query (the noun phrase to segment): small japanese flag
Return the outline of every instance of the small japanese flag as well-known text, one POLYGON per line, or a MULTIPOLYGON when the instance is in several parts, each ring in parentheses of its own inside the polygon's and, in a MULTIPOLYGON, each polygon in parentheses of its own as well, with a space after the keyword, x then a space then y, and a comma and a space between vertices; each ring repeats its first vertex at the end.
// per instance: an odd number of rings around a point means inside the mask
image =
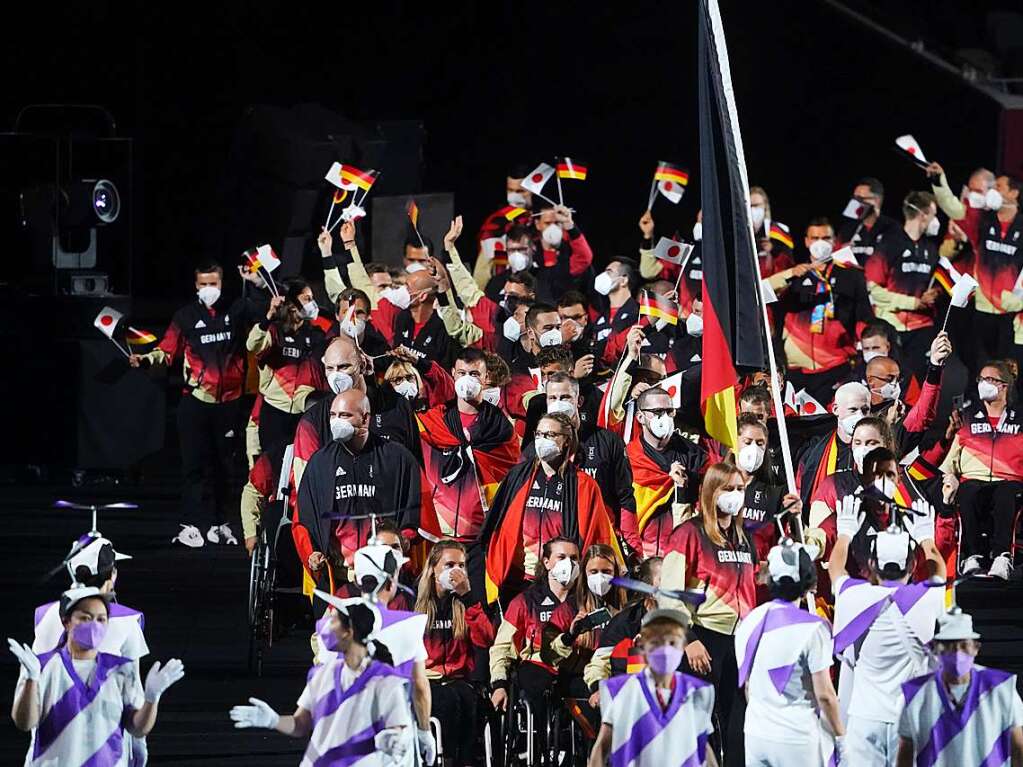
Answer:
POLYGON ((486 238, 481 241, 481 244, 484 257, 489 260, 493 260, 499 252, 503 255, 506 249, 506 242, 505 237, 496 237, 486 238))
POLYGON ((926 167, 928 163, 919 144, 912 135, 907 134, 897 137, 895 141, 897 147, 915 164, 921 167, 926 167))
POLYGON ((683 374, 682 372, 678 372, 664 379, 658 384, 658 388, 662 389, 672 398, 672 407, 677 409, 682 407, 681 399, 683 374))
POLYGON ((677 182, 668 180, 662 180, 657 183, 658 192, 666 198, 673 204, 678 204, 682 198, 686 187, 677 182))
POLYGON ((838 250, 833 252, 832 259, 836 264, 847 267, 854 267, 858 268, 859 264, 851 248, 847 246, 841 248, 838 250))
POLYGON ((970 297, 973 292, 978 286, 977 282, 970 274, 963 274, 953 287, 950 301, 952 306, 959 308, 964 308, 967 304, 970 297))
POLYGON ((268 243, 257 247, 257 252, 260 264, 270 273, 280 266, 281 262, 272 248, 268 243))
POLYGON ((693 245, 688 244, 676 241, 666 237, 661 237, 653 251, 655 257, 659 259, 670 263, 679 265, 684 264, 693 250, 693 245))
POLYGON ((124 315, 111 307, 104 307, 94 321, 94 326, 113 341, 113 336, 118 324, 124 315))
POLYGON ((827 412, 825 408, 804 389, 801 389, 795 396, 797 407, 797 411, 800 416, 819 415, 827 412))
POLYGON ((543 187, 555 172, 555 168, 548 164, 542 163, 526 176, 521 183, 522 187, 535 194, 542 194, 543 187))
POLYGON ((871 210, 872 207, 853 198, 849 200, 843 212, 842 216, 855 220, 859 220, 865 218, 871 210))
POLYGON ((791 381, 787 381, 784 396, 783 404, 791 409, 793 412, 798 413, 798 404, 796 398, 796 393, 793 385, 791 381))
POLYGON ((337 187, 342 189, 346 189, 350 188, 343 180, 341 176, 342 164, 338 162, 334 162, 325 177, 328 182, 337 187))

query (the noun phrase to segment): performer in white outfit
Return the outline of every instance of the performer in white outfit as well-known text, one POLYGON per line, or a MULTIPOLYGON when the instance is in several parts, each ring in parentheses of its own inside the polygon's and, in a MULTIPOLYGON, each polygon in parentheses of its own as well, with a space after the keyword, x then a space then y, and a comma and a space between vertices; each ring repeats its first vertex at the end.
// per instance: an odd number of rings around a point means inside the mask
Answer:
POLYGON ((108 606, 111 596, 94 587, 70 590, 62 596, 60 614, 66 633, 57 649, 37 656, 27 645, 8 639, 10 649, 22 666, 11 717, 20 730, 31 731, 32 737, 25 763, 26 767, 81 767, 97 765, 124 767, 129 764, 129 752, 124 743, 124 731, 141 738, 147 735, 155 724, 159 699, 169 686, 184 676, 183 663, 173 658, 164 666, 154 662, 142 687, 136 664, 128 659, 99 651, 108 623, 108 606))
POLYGON ((689 618, 683 613, 672 609, 653 609, 644 616, 637 648, 645 657, 647 666, 643 671, 613 677, 600 683, 602 725, 590 755, 588 767, 603 767, 607 758, 616 767, 663 767, 667 765, 684 765, 716 767, 717 761, 706 742, 713 731, 714 687, 707 682, 677 671, 683 659, 689 618))
POLYGON ((974 661, 980 647, 971 617, 956 608, 939 619, 939 628, 933 639, 932 648, 939 664, 936 671, 910 680, 902 685, 904 704, 899 723, 900 742, 897 765, 901 767, 965 767, 975 765, 990 767, 1023 763, 1023 703, 1016 689, 1016 675, 978 665, 974 661))
POLYGON ((250 697, 248 706, 236 706, 229 711, 236 728, 258 727, 272 729, 295 738, 310 738, 300 767, 320 767, 337 764, 364 767, 382 767, 400 763, 411 751, 413 745, 406 679, 392 666, 390 653, 385 645, 372 639, 382 623, 379 610, 361 598, 343 600, 322 592, 316 592, 318 596, 337 608, 330 620, 330 627, 336 636, 340 655, 315 667, 292 715, 279 715, 264 701, 250 697))
POLYGON ((751 767, 786 767, 790 765, 826 767, 834 756, 840 761, 844 731, 839 712, 838 699, 830 675, 833 658, 833 644, 830 627, 827 622, 797 606, 807 593, 815 589, 817 580, 814 556, 801 544, 784 541, 768 552, 768 585, 774 599, 756 608, 742 620, 735 634, 736 656, 739 662, 739 685, 746 685, 747 705, 744 728, 746 766, 751 767))
POLYGON ((902 706, 901 684, 930 669, 927 646, 933 635, 935 623, 944 610, 945 563, 934 543, 934 509, 924 501, 913 501, 913 515, 903 515, 906 528, 893 525, 875 535, 868 558, 870 581, 849 578, 845 568, 849 544, 861 526, 863 519, 858 496, 846 496, 840 503, 836 520, 838 536, 828 564, 835 596, 834 636, 835 652, 843 658, 842 673, 853 672, 846 727, 845 752, 849 764, 859 767, 887 767, 895 762, 899 743, 897 727, 902 706), (914 561, 914 541, 926 558, 931 576, 927 582, 909 583, 914 561))

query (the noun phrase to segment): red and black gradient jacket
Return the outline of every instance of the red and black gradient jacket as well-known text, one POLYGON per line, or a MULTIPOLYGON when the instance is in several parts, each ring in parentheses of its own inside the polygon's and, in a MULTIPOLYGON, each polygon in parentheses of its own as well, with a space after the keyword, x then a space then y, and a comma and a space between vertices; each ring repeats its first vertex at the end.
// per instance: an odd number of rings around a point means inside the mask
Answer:
POLYGON ((245 328, 246 306, 244 299, 238 299, 228 306, 223 298, 209 308, 197 300, 177 310, 157 348, 142 356, 145 365, 158 364, 169 366, 182 358, 185 393, 207 403, 229 402, 239 398, 243 392, 245 373, 245 328))
POLYGON ((872 319, 874 315, 869 299, 863 272, 859 269, 828 264, 822 271, 811 270, 802 278, 793 276, 788 281, 776 307, 783 316, 783 335, 788 367, 807 373, 825 372, 848 364, 856 354, 855 345, 859 325, 872 319), (821 316, 822 332, 814 332, 814 309, 825 306, 830 302, 833 308, 832 317, 821 316))
POLYGON ((992 424, 982 401, 963 410, 963 422, 941 467, 941 472, 953 474, 962 481, 975 480, 984 482, 1009 481, 1023 482, 1023 414, 1013 406, 1008 406, 996 423, 992 424))
POLYGON ((565 231, 563 239, 558 249, 548 249, 541 238, 537 237, 537 254, 536 258, 539 268, 535 274, 538 298, 554 300, 578 285, 579 279, 592 266, 593 254, 585 236, 577 225, 565 231))
POLYGON ((268 321, 265 317, 250 332, 247 343, 249 350, 255 353, 260 366, 259 390, 266 405, 287 413, 302 413, 305 409, 306 399, 313 391, 327 389, 320 356, 323 349, 325 335, 330 323, 326 317, 319 317, 311 322, 306 321, 293 331, 285 330, 280 323, 268 321))
POLYGON ((899 222, 883 214, 879 214, 872 226, 861 225, 859 221, 843 217, 836 230, 835 237, 835 250, 848 244, 860 265, 865 264, 874 251, 879 242, 901 228, 899 222))
POLYGON ((490 651, 490 666, 491 684, 495 689, 506 688, 511 665, 517 660, 538 665, 556 674, 555 657, 550 645, 559 631, 549 623, 554 611, 562 602, 551 592, 546 578, 535 582, 527 589, 512 599, 504 613, 490 651))
MULTIPOLYGON (((669 540, 669 551, 662 566, 662 587, 674 589, 681 588, 704 591, 706 600, 697 607, 693 616, 694 624, 722 634, 733 635, 738 624, 756 605, 755 575, 758 561, 755 548, 745 533, 738 533, 735 523, 726 530, 724 545, 718 546, 711 541, 704 530, 702 518, 693 518, 676 527, 669 540)), ((678 608, 692 612, 686 604, 678 608)), ((741 523, 741 517, 736 517, 735 522, 741 523)))
POLYGON ((649 610, 644 598, 628 604, 605 625, 593 657, 586 670, 584 678, 590 690, 596 693, 602 680, 623 674, 641 672, 646 666, 645 657, 640 651, 635 642, 640 633, 642 619, 649 610))
POLYGON ((916 330, 934 325, 935 310, 933 306, 918 309, 907 308, 931 286, 931 279, 938 261, 938 243, 934 237, 923 236, 914 241, 902 228, 885 235, 877 241, 873 254, 866 260, 865 273, 870 293, 874 300, 876 314, 889 322, 900 332, 916 330))
POLYGON ((961 225, 973 245, 976 254, 973 266, 973 272, 979 286, 975 299, 975 306, 978 311, 990 314, 1003 314, 1019 311, 1004 304, 1012 305, 1012 291, 1023 264, 1019 250, 1023 236, 1023 217, 1018 212, 1011 221, 1004 223, 998 220, 996 211, 968 208, 961 225))
POLYGON ((427 627, 424 639, 427 656, 425 664, 427 678, 433 679, 465 679, 471 676, 475 668, 476 648, 489 648, 493 645, 496 635, 495 629, 479 603, 469 592, 463 597, 448 591, 444 596, 434 600, 435 612, 433 623, 427 627), (454 637, 452 622, 453 603, 457 599, 465 608, 466 635, 459 640, 454 637))
POLYGON ((422 326, 417 326, 409 309, 400 309, 385 298, 381 298, 371 316, 374 325, 380 332, 390 346, 404 345, 415 353, 419 358, 436 361, 444 368, 450 367, 460 347, 449 335, 438 312, 433 311, 422 326))

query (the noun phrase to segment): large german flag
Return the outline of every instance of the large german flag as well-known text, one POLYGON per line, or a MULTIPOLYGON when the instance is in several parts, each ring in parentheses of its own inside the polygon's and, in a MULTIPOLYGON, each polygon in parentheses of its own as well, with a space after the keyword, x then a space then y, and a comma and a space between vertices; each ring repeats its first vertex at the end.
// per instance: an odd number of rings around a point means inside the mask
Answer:
POLYGON ((640 439, 630 442, 626 449, 626 455, 632 468, 633 480, 633 488, 636 504, 637 527, 641 534, 656 511, 672 499, 675 485, 668 473, 649 456, 644 446, 644 441, 640 439))
POLYGON ((703 207, 702 271, 704 332, 702 346, 701 406, 707 433, 726 446, 736 446, 736 365, 763 368, 764 356, 758 270, 743 150, 732 93, 730 73, 716 0, 700 0, 698 62, 701 199, 703 207))

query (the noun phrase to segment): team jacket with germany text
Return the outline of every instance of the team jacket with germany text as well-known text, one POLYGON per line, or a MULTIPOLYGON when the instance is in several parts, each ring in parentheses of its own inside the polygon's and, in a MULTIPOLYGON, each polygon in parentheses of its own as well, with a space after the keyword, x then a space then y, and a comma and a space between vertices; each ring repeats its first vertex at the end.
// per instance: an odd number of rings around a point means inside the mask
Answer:
POLYGON ((1023 261, 1020 257, 1021 239, 1023 235, 1023 217, 1017 213, 1013 219, 1003 224, 997 217, 997 212, 969 208, 961 225, 973 245, 976 254, 973 266, 973 273, 979 285, 975 298, 975 310, 990 314, 1002 314, 1020 311, 1023 307, 1019 298, 1012 292, 1020 273, 1023 261))
POLYGON ((245 302, 239 298, 228 307, 223 299, 209 309, 197 300, 178 310, 157 347, 142 357, 149 364, 173 365, 180 357, 182 361, 185 391, 201 401, 209 403, 228 402, 239 398, 243 390, 245 370, 245 302))
POLYGON ((1007 480, 1023 481, 1023 413, 1014 407, 1008 407, 993 425, 982 403, 977 403, 963 413, 963 422, 941 467, 942 473, 951 473, 963 480, 977 480, 987 482, 1007 480))
POLYGON ((506 687, 510 667, 515 660, 536 664, 551 672, 555 672, 554 655, 550 647, 554 637, 560 632, 550 623, 554 610, 562 603, 550 590, 546 578, 537 580, 534 584, 511 600, 505 613, 490 651, 491 682, 495 688, 506 687))
POLYGON ((427 677, 433 679, 464 679, 470 677, 475 667, 475 648, 489 648, 495 640, 495 629, 478 601, 469 593, 461 597, 450 591, 435 602, 435 612, 432 625, 428 626, 424 638, 427 657, 425 664, 427 677), (453 605, 456 600, 462 604, 465 610, 466 635, 460 639, 455 639, 453 631, 453 605))

